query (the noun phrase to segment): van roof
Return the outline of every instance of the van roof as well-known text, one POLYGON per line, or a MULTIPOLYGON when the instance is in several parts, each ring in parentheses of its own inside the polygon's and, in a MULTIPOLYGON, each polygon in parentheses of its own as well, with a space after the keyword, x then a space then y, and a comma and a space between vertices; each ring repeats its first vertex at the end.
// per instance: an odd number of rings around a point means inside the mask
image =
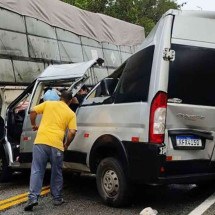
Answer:
POLYGON ((188 16, 203 18, 215 19, 215 13, 214 11, 210 11, 194 10, 175 10, 171 9, 167 11, 163 16, 164 17, 169 15, 173 15, 188 16))

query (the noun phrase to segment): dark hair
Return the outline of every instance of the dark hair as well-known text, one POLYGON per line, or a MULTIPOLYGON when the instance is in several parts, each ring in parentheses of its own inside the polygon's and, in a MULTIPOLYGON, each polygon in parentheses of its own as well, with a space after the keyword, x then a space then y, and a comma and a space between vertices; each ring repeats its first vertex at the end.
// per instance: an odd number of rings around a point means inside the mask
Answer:
POLYGON ((85 85, 84 85, 80 88, 83 90, 88 92, 89 90, 87 86, 85 85))
POLYGON ((60 95, 62 101, 63 99, 66 103, 70 101, 73 97, 72 92, 71 91, 63 90, 61 93, 61 97, 60 95))

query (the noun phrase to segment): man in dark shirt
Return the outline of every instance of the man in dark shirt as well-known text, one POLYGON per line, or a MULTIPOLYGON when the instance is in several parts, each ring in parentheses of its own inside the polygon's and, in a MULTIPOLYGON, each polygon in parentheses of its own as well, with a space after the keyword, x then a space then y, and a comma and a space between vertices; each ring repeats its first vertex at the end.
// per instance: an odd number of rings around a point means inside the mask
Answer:
POLYGON ((84 84, 81 89, 79 91, 76 96, 77 99, 79 104, 81 104, 84 99, 88 93, 90 91, 88 89, 84 84))
POLYGON ((88 94, 89 90, 84 84, 82 87, 78 92, 75 97, 74 96, 70 105, 70 108, 75 112, 76 110, 83 101, 87 94, 88 94))

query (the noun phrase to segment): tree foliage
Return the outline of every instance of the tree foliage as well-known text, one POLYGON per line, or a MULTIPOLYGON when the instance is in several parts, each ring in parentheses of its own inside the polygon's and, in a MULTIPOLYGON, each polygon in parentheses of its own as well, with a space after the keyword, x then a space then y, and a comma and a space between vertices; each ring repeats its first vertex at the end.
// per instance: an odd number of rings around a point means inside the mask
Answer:
POLYGON ((176 3, 175 0, 61 0, 78 7, 92 12, 105 14, 125 21, 135 24, 143 26, 145 29, 147 35, 153 27, 163 14, 169 9, 177 9, 182 7, 176 3))

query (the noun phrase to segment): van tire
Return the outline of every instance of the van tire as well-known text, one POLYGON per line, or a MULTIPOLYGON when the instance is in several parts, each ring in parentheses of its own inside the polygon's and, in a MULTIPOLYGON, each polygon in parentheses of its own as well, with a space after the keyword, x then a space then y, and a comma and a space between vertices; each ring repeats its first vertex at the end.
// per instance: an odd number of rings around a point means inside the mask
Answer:
POLYGON ((109 157, 102 160, 101 161, 98 166, 96 176, 97 189, 104 202, 108 205, 115 207, 119 207, 124 206, 129 204, 131 195, 128 181, 126 176, 123 170, 122 166, 118 160, 112 157, 109 157))
POLYGON ((0 183, 7 182, 9 182, 11 180, 12 174, 11 168, 8 166, 8 162, 3 148, 4 147, 0 146, 0 183))

